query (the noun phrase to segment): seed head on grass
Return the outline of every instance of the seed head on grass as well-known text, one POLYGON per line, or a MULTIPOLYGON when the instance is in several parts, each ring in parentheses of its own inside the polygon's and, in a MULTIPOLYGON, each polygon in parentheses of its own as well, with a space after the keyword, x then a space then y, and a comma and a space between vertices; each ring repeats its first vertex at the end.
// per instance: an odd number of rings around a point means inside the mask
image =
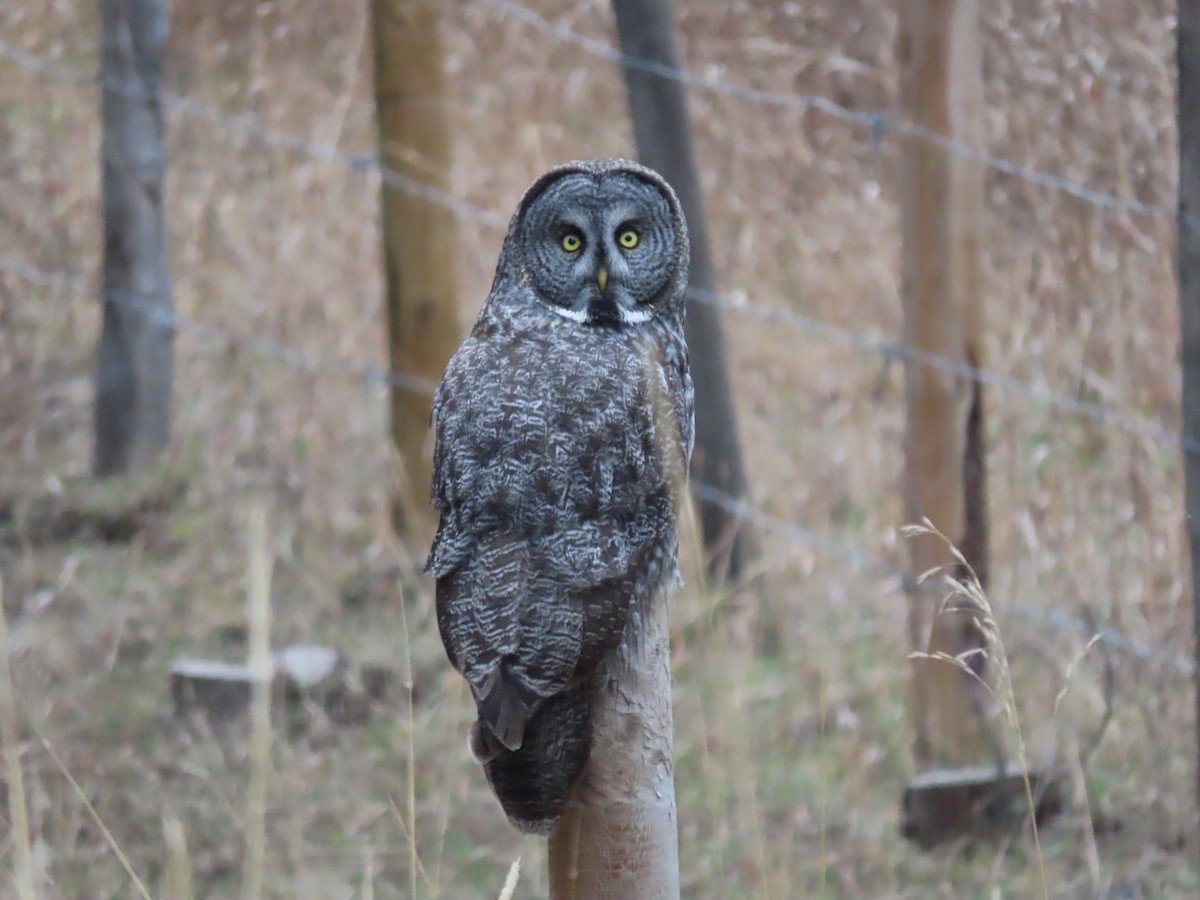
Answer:
POLYGON ((938 612, 965 611, 973 613, 974 621, 984 638, 984 645, 956 655, 939 652, 931 653, 912 651, 910 658, 936 659, 950 663, 977 681, 1002 708, 1013 735, 1028 806, 1031 834, 1033 839, 1042 894, 1047 900, 1050 896, 1035 812, 1036 806, 1029 774, 1026 748, 1019 720, 1010 667, 999 627, 987 596, 974 570, 956 546, 926 518, 919 524, 903 526, 902 533, 905 537, 931 536, 943 542, 964 575, 957 577, 945 572, 945 567, 939 566, 922 573, 918 580, 919 585, 939 574, 948 589, 938 612), (980 656, 993 662, 995 673, 994 684, 983 678, 971 661, 980 656))

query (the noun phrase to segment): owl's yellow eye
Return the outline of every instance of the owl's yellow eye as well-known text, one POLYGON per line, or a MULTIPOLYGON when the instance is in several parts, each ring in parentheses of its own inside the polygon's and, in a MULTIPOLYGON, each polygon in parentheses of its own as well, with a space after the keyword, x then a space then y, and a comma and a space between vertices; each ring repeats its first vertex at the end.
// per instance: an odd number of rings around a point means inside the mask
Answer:
POLYGON ((624 249, 633 249, 638 245, 640 238, 638 232, 632 229, 627 229, 618 234, 618 242, 624 249))
POLYGON ((573 253, 579 250, 582 244, 581 238, 576 234, 572 232, 564 235, 561 241, 561 246, 566 252, 573 253))

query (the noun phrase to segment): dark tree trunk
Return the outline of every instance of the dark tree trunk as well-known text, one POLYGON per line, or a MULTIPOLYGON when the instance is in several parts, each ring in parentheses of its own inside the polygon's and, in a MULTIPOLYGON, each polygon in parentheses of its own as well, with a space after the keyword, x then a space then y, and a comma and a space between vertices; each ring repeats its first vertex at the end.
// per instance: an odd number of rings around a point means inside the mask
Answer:
MULTIPOLYGON (((684 83, 635 65, 623 65, 634 135, 640 161, 661 173, 677 192, 687 219, 691 241, 691 289, 710 295, 716 286, 707 237, 703 201, 693 153, 684 83)), ((696 443, 691 474, 694 480, 742 501, 747 494, 747 483, 741 455, 719 310, 713 304, 689 300, 686 326, 696 398, 696 443)), ((627 57, 679 70, 669 0, 612 0, 622 52, 627 57)), ((748 525, 725 507, 695 494, 710 575, 739 577, 751 552, 748 525)))
POLYGON ((174 316, 167 258, 167 236, 164 209, 166 158, 159 92, 167 34, 167 0, 101 0, 102 39, 103 201, 104 226, 103 323, 97 356, 95 395, 95 473, 102 476, 140 468, 154 461, 167 446, 170 429, 170 403, 173 379, 174 316))
MULTIPOLYGON (((1178 4, 1177 47, 1178 84, 1179 202, 1178 245, 1181 319, 1182 419, 1184 437, 1200 440, 1200 230, 1194 224, 1200 214, 1200 0, 1181 0, 1178 4)), ((1184 448, 1186 526, 1190 552, 1196 650, 1196 720, 1198 747, 1200 752, 1200 454, 1184 448)), ((1197 788, 1200 801, 1200 784, 1198 780, 1197 788)))

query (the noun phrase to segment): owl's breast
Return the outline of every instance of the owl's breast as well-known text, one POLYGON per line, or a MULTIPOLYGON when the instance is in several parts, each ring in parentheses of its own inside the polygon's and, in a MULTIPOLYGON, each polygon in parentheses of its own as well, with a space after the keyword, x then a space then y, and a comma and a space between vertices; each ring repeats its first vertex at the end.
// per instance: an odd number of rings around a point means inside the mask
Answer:
POLYGON ((586 517, 614 508, 632 508, 656 479, 657 434, 650 398, 659 368, 651 350, 628 338, 573 328, 566 333, 494 334, 487 340, 469 339, 450 364, 435 407, 437 453, 446 468, 434 501, 471 507, 488 518, 503 514, 544 527, 547 512, 586 517))

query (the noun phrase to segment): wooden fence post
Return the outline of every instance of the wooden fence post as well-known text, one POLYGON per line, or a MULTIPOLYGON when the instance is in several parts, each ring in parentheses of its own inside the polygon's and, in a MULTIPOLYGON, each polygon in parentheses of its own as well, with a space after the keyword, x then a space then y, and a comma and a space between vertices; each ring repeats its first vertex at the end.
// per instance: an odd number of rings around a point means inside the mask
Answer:
MULTIPOLYGON (((1179 0, 1177 12, 1177 104, 1179 152, 1179 189, 1178 254, 1181 324, 1182 414, 1183 435, 1193 440, 1200 439, 1200 229, 1195 226, 1200 213, 1200 0, 1179 0)), ((1186 528, 1190 551, 1196 654, 1196 721, 1198 754, 1200 750, 1200 454, 1184 448, 1186 528)), ((1200 805, 1200 772, 1198 768, 1197 798, 1200 805)))
POLYGON ((104 239, 103 320, 95 373, 95 474, 103 476, 143 467, 156 459, 168 445, 173 374, 174 314, 169 275, 164 200, 166 156, 159 92, 167 34, 167 0, 101 0, 101 95, 104 239))
MULTIPOLYGON (((685 87, 680 81, 629 64, 623 65, 634 135, 640 161, 663 175, 678 195, 687 220, 691 243, 690 288, 710 295, 715 291, 716 281, 709 249, 702 194, 693 153, 685 87)), ((746 498, 748 488, 741 454, 719 309, 711 304, 689 299, 686 326, 696 398, 696 433, 691 475, 696 484, 711 487, 738 501, 746 498)), ((669 0, 612 0, 622 53, 627 57, 678 70, 669 0)), ((709 564, 709 575, 738 578, 752 553, 750 527, 725 507, 697 496, 701 533, 709 564)))
MULTIPOLYGON (((382 183, 382 230, 390 371, 437 383, 461 338, 455 275, 459 251, 455 241, 456 225, 452 212, 391 182, 385 174, 382 183)), ((451 174, 451 141, 446 114, 446 96, 439 17, 443 5, 437 0, 371 0, 376 102, 381 161, 387 169, 437 190, 448 191, 451 174)), ((391 434, 401 460, 401 483, 393 501, 393 518, 398 530, 417 540, 431 536, 434 518, 427 502, 432 473, 429 426, 432 400, 426 393, 398 383, 391 388, 391 434)))
MULTIPOLYGON (((667 576, 655 597, 639 598, 619 642, 600 665, 595 676, 598 686, 593 703, 589 759, 564 811, 548 838, 549 900, 677 900, 680 896, 677 807, 675 801, 669 600, 678 579, 667 576)), ((664 465, 672 480, 672 501, 677 523, 686 504, 687 488, 686 461, 681 455, 664 465)), ((652 400, 659 435, 669 435, 678 427, 668 395, 657 392, 652 400)), ((665 439, 660 445, 660 452, 684 451, 681 446, 665 439)), ((678 548, 678 528, 673 539, 678 548)))
MULTIPOLYGON (((909 136, 904 138, 901 183, 903 342, 920 354, 933 354, 956 363, 977 366, 982 364, 979 261, 982 196, 982 166, 935 141, 909 136)), ((988 571, 982 389, 979 383, 929 365, 910 354, 905 367, 907 418, 905 445, 904 517, 910 523, 926 518, 956 544, 985 584, 988 571)), ((971 146, 980 147, 982 104, 981 43, 978 0, 902 0, 897 54, 901 72, 901 94, 906 123, 971 146)), ((981 705, 987 700, 972 677, 949 662, 917 658, 911 665, 911 698, 915 757, 919 768, 993 760, 997 749, 989 746, 981 705)), ((924 534, 910 543, 909 628, 913 651, 957 655, 984 646, 972 612, 940 612, 944 591, 937 580, 918 588, 914 580, 929 569, 954 563, 941 541, 924 534)), ((982 670, 984 659, 976 656, 971 663, 982 670)))
POLYGON ((628 628, 620 645, 603 665, 605 681, 620 687, 599 691, 593 713, 594 726, 590 759, 566 809, 548 838, 549 900, 676 900, 680 897, 677 816, 673 775, 672 718, 668 605, 666 595, 655 598, 643 618, 641 632, 628 628))

